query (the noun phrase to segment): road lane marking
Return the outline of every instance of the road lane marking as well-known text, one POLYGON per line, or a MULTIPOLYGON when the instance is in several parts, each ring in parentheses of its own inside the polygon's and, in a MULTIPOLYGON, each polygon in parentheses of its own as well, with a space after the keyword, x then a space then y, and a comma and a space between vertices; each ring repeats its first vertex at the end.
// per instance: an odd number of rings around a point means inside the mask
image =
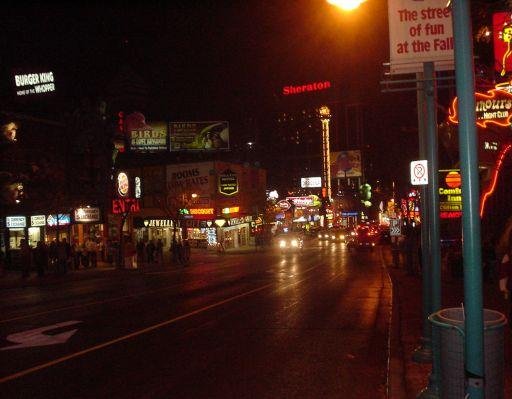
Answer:
MULTIPOLYGON (((220 301, 185 314, 131 333, 105 342, 65 356, 53 360, 0 378, 0 384, 23 377, 29 374, 63 363, 67 361, 115 344, 150 332, 201 313, 208 310, 212 309, 269 288, 276 284, 273 282, 259 287, 220 301)), ((295 282, 286 285, 286 286, 277 288, 276 292, 308 280, 312 276, 309 276, 295 282)), ((306 270, 306 272, 311 271, 319 266, 315 266, 306 270)))
POLYGON ((44 334, 45 332, 77 324, 83 321, 71 321, 62 322, 47 326, 11 334, 6 337, 6 340, 16 344, 0 348, 0 351, 8 350, 31 347, 44 346, 66 343, 66 341, 79 330, 75 329, 56 334, 44 334))

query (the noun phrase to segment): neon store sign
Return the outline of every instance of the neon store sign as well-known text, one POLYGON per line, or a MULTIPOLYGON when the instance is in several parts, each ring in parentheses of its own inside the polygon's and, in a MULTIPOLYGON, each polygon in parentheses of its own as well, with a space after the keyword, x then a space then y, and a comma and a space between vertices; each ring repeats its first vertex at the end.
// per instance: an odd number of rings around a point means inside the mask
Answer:
MULTIPOLYGON (((511 82, 498 84, 495 88, 485 93, 475 93, 475 100, 476 124, 484 129, 491 124, 504 127, 510 126, 512 118, 512 93, 509 92, 511 82)), ((456 97, 451 104, 449 112, 449 121, 454 124, 458 124, 458 98, 456 97)))
POLYGON ((282 87, 282 95, 291 95, 300 94, 308 92, 320 91, 329 89, 332 86, 330 81, 325 81, 321 82, 316 82, 293 86, 293 85, 282 87))

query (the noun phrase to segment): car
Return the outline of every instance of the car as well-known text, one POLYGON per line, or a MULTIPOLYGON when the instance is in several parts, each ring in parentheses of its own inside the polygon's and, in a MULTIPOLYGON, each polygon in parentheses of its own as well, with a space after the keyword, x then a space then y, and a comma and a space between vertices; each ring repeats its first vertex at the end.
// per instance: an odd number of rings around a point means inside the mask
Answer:
POLYGON ((322 241, 328 241, 331 236, 329 230, 324 229, 326 230, 322 230, 318 231, 317 238, 322 241))
POLYGON ((277 237, 277 243, 278 247, 282 253, 298 252, 302 251, 304 245, 304 241, 302 235, 298 234, 288 233, 290 234, 284 234, 277 237))
POLYGON ((334 228, 330 230, 328 236, 329 234, 328 240, 332 242, 335 242, 346 243, 349 235, 350 235, 350 231, 348 229, 342 228, 334 228))
POLYGON ((360 226, 355 230, 355 234, 351 236, 350 240, 346 243, 349 250, 355 249, 359 250, 364 249, 374 250, 373 249, 377 244, 379 240, 378 233, 368 226, 360 226))

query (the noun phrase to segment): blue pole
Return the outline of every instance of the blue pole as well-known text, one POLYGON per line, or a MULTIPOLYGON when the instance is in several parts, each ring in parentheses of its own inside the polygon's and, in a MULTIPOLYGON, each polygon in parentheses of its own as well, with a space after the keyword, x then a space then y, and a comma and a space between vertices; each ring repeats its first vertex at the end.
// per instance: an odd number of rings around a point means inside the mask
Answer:
MULTIPOLYGON (((431 311, 434 313, 440 310, 442 304, 441 281, 440 225, 439 212, 438 151, 438 138, 436 104, 436 97, 435 70, 433 62, 425 62, 424 67, 425 89, 427 124, 426 122, 427 134, 427 144, 429 187, 428 189, 429 219, 429 230, 431 281, 431 311)), ((440 370, 441 366, 440 357, 440 349, 439 334, 437 328, 432 335, 432 345, 433 355, 432 372, 430 378, 432 382, 434 392, 439 393, 440 370)))
POLYGON ((485 394, 484 385, 484 332, 481 263, 481 251, 479 205, 479 185, 476 131, 475 99, 474 92, 475 87, 471 23, 470 14, 470 5, 468 0, 454 0, 452 8, 453 19, 456 85, 457 90, 459 121, 459 147, 462 179, 463 225, 464 298, 465 312, 465 364, 466 392, 471 399, 483 399, 485 394))
MULTIPOLYGON (((432 329, 428 318, 432 312, 431 309, 431 279, 429 233, 429 212, 427 204, 428 188, 426 185, 420 185, 421 232, 420 243, 421 241, 421 261, 422 267, 421 271, 422 279, 422 335, 420 339, 420 346, 416 348, 412 356, 413 361, 420 363, 428 363, 432 361, 432 350, 431 333, 432 329)), ((418 127, 419 137, 419 160, 427 159, 427 146, 425 112, 425 90, 422 72, 416 72, 417 88, 418 127)))

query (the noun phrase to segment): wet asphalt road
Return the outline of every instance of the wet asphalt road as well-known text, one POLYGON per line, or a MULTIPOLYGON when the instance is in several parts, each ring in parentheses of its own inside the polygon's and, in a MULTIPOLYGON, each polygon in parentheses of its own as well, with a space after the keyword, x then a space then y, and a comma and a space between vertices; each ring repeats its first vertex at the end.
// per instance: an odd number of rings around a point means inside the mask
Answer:
POLYGON ((0 390, 2 398, 361 398, 384 398, 386 389, 388 326, 391 302, 389 281, 378 248, 371 252, 349 253, 343 244, 319 243, 314 240, 307 242, 302 253, 283 255, 274 250, 236 255, 224 255, 193 253, 193 264, 185 268, 169 266, 142 271, 107 274, 90 279, 63 280, 54 284, 3 290, 0 300, 0 390))

